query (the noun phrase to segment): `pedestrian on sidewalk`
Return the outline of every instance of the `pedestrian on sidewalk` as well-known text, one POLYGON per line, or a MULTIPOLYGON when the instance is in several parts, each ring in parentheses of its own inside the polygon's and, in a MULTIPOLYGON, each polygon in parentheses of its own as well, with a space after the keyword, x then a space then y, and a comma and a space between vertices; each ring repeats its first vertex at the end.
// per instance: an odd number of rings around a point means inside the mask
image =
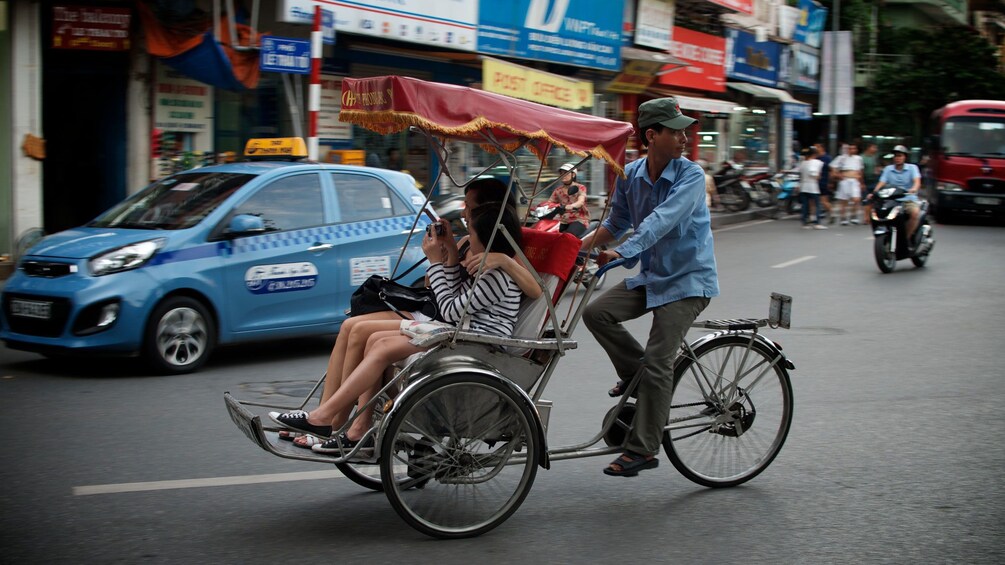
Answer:
POLYGON ((804 160, 800 162, 798 169, 800 177, 800 192, 802 225, 806 229, 828 229, 822 223, 823 214, 821 208, 821 185, 819 179, 825 164, 818 158, 818 150, 816 146, 812 146, 804 150, 804 160), (810 220, 810 204, 813 208, 813 221, 810 220))

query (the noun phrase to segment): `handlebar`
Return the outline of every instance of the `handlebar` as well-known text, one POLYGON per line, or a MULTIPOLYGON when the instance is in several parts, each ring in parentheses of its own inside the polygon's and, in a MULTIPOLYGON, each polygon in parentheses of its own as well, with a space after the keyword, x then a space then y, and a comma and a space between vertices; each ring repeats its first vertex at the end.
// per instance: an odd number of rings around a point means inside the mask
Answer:
POLYGON ((611 269, 622 266, 629 268, 633 267, 638 261, 637 256, 632 258, 622 258, 613 260, 598 269, 594 276, 598 279, 611 269))

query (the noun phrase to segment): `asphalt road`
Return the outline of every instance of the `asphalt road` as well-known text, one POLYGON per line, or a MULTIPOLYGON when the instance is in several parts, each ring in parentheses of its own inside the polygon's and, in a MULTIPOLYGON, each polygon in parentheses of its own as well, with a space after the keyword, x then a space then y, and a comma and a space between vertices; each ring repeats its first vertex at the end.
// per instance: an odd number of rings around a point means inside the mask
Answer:
MULTIPOLYGON (((1005 383, 1000 358, 1005 327, 1005 228, 967 225, 936 226, 937 245, 928 267, 920 270, 903 261, 893 274, 882 275, 874 264, 869 230, 861 226, 808 232, 791 219, 727 226, 715 234, 722 293, 702 317, 765 316, 770 291, 793 295, 793 329, 768 331, 794 361, 795 420, 784 449, 769 469, 741 488, 710 490, 688 482, 667 462, 630 480, 601 474, 608 457, 562 461, 540 472, 528 499, 509 521, 481 538, 437 542, 411 529, 397 516, 382 494, 365 491, 325 466, 276 458, 255 447, 230 423, 221 398, 227 389, 241 398, 297 402, 323 369, 331 339, 271 343, 222 349, 199 374, 176 377, 146 377, 136 364, 94 359, 55 362, 0 347, 0 421, 5 434, 0 469, 0 536, 3 562, 166 563, 368 562, 373 563, 583 563, 627 561, 679 563, 1002 563, 1005 559, 1005 495, 1001 473, 1005 463, 1005 383)), ((581 346, 564 359, 546 397, 555 401, 549 439, 552 445, 574 443, 594 434, 611 402, 604 392, 615 382, 605 356, 585 330, 576 334, 581 346)), ((643 336, 648 326, 640 321, 630 327, 643 336)))

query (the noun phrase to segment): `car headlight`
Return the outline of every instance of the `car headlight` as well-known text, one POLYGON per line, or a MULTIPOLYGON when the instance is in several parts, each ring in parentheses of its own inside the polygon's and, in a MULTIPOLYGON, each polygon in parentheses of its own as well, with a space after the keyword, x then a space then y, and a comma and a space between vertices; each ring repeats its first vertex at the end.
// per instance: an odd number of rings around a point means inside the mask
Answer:
POLYGON ((118 248, 95 257, 88 262, 92 276, 100 276, 135 269, 146 263, 165 243, 164 237, 153 240, 143 241, 118 248))
POLYGON ((941 181, 936 184, 936 188, 938 191, 949 192, 959 192, 964 190, 963 186, 955 183, 941 181))

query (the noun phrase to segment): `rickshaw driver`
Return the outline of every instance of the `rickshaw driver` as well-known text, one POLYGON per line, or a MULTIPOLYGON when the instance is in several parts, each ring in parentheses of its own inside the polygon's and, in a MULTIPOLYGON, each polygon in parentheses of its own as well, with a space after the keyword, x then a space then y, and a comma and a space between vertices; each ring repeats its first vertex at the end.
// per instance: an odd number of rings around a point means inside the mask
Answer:
POLYGON ((685 129, 696 121, 682 114, 676 100, 671 97, 644 102, 638 109, 639 141, 648 148, 648 156, 630 163, 625 169, 626 177, 617 181, 611 203, 611 214, 596 231, 583 237, 582 251, 617 240, 631 226, 635 233, 615 249, 601 251, 596 262, 601 266, 617 258, 640 258, 640 273, 611 288, 587 306, 582 320, 610 357, 621 381, 610 393, 613 397, 624 393, 629 381, 641 370, 634 424, 626 440, 624 453, 603 470, 606 475, 635 476, 639 471, 657 467, 663 432, 669 415, 675 355, 690 325, 719 292, 709 210, 705 202, 705 179, 702 167, 683 156, 687 141, 685 129), (642 316, 650 311, 654 318, 645 348, 627 331, 622 322, 642 316))

